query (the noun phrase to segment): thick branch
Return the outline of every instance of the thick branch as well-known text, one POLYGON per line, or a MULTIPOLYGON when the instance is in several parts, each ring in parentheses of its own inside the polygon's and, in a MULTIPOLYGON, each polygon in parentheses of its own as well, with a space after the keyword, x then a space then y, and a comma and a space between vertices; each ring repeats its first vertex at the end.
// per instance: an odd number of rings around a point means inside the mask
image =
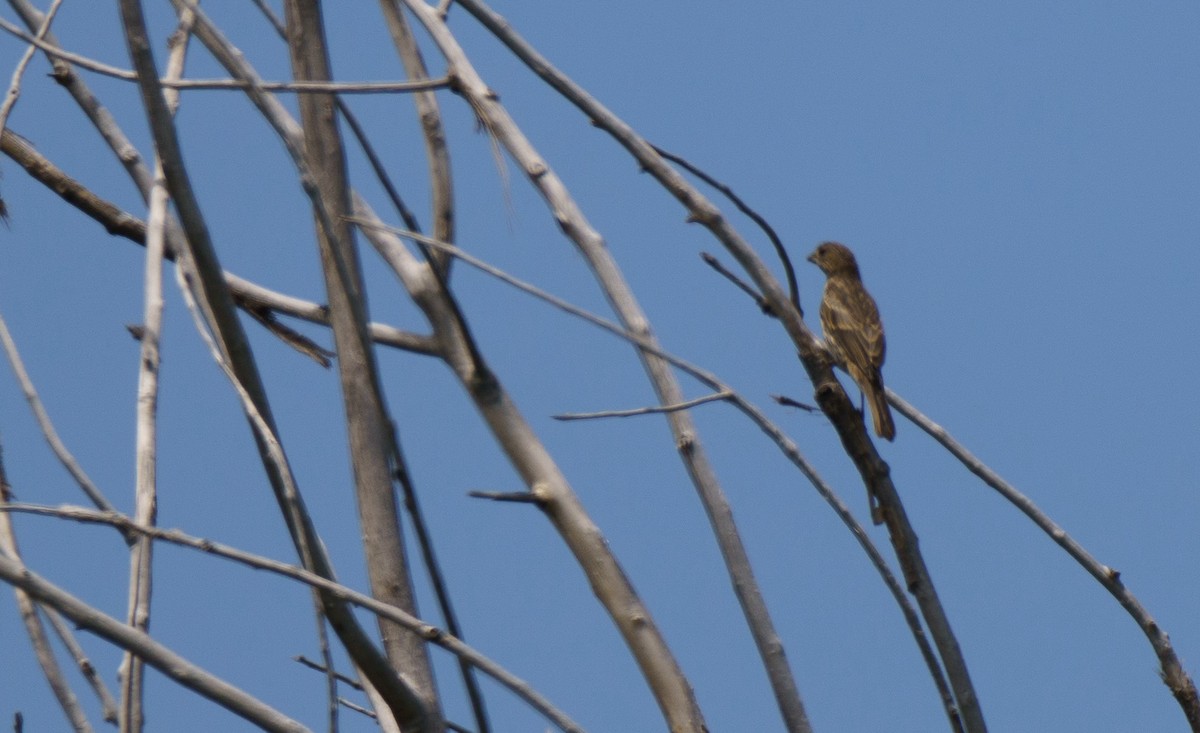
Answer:
MULTIPOLYGON (((334 111, 333 96, 313 93, 299 98, 306 162, 316 179, 320 201, 333 226, 323 226, 321 215, 316 212, 316 232, 328 297, 344 404, 364 552, 373 593, 390 604, 415 612, 416 605, 391 474, 391 427, 388 421, 373 351, 366 333, 367 302, 351 225, 343 219, 350 209, 344 150, 334 111)), ((423 641, 395 624, 380 619, 379 625, 386 653, 393 666, 409 679, 418 697, 402 710, 392 709, 401 728, 416 733, 442 733, 442 721, 430 660, 423 641)), ((323 82, 332 79, 319 3, 314 0, 289 0, 284 4, 293 73, 298 80, 323 82)))
POLYGON ((469 345, 470 335, 462 332, 463 322, 456 315, 430 264, 418 262, 397 238, 384 229, 366 203, 356 199, 356 215, 373 223, 363 231, 391 266, 434 327, 447 363, 465 387, 508 459, 524 481, 535 504, 544 511, 577 560, 595 594, 610 615, 631 650, 675 733, 705 730, 689 686, 656 624, 605 540, 601 530, 593 523, 564 475, 495 375, 483 385, 476 379, 477 369, 487 367, 469 345))

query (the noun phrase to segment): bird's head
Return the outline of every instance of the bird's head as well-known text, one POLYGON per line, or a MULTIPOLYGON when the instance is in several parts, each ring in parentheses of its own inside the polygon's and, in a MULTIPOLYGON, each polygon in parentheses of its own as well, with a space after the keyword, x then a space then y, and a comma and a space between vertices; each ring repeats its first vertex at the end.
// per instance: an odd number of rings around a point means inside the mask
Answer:
POLYGON ((858 267, 854 255, 848 247, 836 242, 823 242, 806 259, 818 266, 828 277, 837 274, 858 274, 858 267))

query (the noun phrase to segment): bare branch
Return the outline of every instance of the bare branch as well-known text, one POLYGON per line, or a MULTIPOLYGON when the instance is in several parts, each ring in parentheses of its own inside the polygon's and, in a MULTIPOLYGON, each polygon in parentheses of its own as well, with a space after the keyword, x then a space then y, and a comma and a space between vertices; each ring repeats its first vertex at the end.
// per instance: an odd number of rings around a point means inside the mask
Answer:
MULTIPOLYGON (((59 461, 97 508, 106 511, 114 511, 113 506, 91 480, 62 441, 53 424, 24 365, 4 318, 0 314, 0 341, 22 391, 47 442, 59 461)), ((132 542, 134 538, 129 535, 126 542, 132 542)))
POLYGON ((766 219, 747 204, 727 185, 721 182, 684 158, 664 150, 657 146, 651 146, 660 156, 677 164, 716 189, 733 203, 736 208, 751 219, 765 233, 772 244, 784 269, 787 282, 790 301, 802 318, 803 312, 800 303, 797 283, 794 268, 786 248, 774 229, 766 219))
POLYGON ((105 721, 116 724, 118 717, 116 702, 80 644, 57 611, 48 607, 41 607, 41 612, 46 616, 60 641, 71 655, 80 672, 92 688, 101 705, 102 714, 105 721))
MULTIPOLYGON (((430 175, 433 217, 432 237, 451 244, 455 238, 455 221, 452 179, 446 136, 436 95, 428 91, 415 93, 413 98, 422 130, 430 175)), ((405 18, 398 0, 381 0, 381 8, 395 47, 410 78, 415 80, 428 79, 429 74, 418 45, 405 18)), ((475 710, 481 733, 487 733, 488 726, 481 710, 475 710)), ((447 275, 450 259, 436 260, 443 276, 447 275)))
MULTIPOLYGON (((131 58, 138 72, 139 89, 162 162, 164 173, 186 236, 186 248, 178 252, 183 266, 177 273, 181 278, 184 268, 196 284, 195 294, 207 328, 212 328, 222 357, 233 375, 231 381, 238 390, 258 444, 263 465, 302 561, 320 574, 332 577, 332 568, 295 485, 278 441, 274 441, 274 425, 262 381, 234 307, 204 220, 189 181, 176 134, 165 103, 150 48, 140 4, 135 0, 120 0, 122 19, 131 58)), ((339 598, 322 594, 321 601, 348 652, 396 712, 410 708, 413 692, 383 657, 339 598)), ((319 196, 297 144, 295 135, 286 139, 302 170, 302 186, 314 198, 315 208, 324 213, 319 196)), ((195 13, 197 37, 208 46, 216 34, 204 14, 191 4, 185 5, 195 13)), ((330 232, 328 215, 319 217, 330 232)), ((261 101, 269 98, 260 92, 255 97, 261 101)))
POLYGON ((800 402, 786 395, 778 394, 772 394, 771 398, 781 405, 799 409, 809 413, 819 412, 819 408, 809 404, 800 402))
MULTIPOLYGON (((403 493, 404 505, 412 522, 420 550, 442 616, 450 632, 462 639, 462 631, 452 604, 415 489, 409 475, 394 426, 391 427, 396 479, 403 493)), ((449 158, 437 108, 437 98, 430 92, 420 92, 414 97, 421 110, 421 124, 425 131, 427 149, 431 149, 431 175, 433 179, 434 208, 434 229, 448 237, 452 231, 452 196, 449 179, 449 158)), ((354 112, 339 96, 335 102, 372 169, 397 212, 410 229, 419 229, 416 218, 404 202, 383 163, 354 112)), ((484 700, 473 670, 463 660, 457 660, 479 733, 490 732, 484 700)), ((414 45, 401 50, 404 60, 414 78, 428 78, 418 49, 414 45)), ((462 316, 444 283, 451 260, 445 256, 431 257, 427 250, 422 250, 430 263, 438 263, 437 274, 461 324, 462 316)), ((287 41, 287 30, 279 19, 261 2, 255 3, 282 38, 287 41)))
MULTIPOLYGON (((364 555, 373 595, 396 606, 415 612, 416 600, 401 531, 400 515, 391 469, 393 456, 392 431, 380 384, 375 356, 366 333, 367 313, 365 288, 351 224, 339 218, 350 212, 350 193, 343 142, 335 117, 329 113, 334 101, 331 96, 316 94, 299 98, 299 110, 304 129, 303 137, 288 144, 303 143, 303 156, 294 158, 299 172, 314 176, 313 211, 336 351, 364 555)), ((394 669, 402 670, 410 693, 402 708, 388 704, 399 728, 414 733, 442 733, 442 713, 427 647, 416 637, 390 622, 378 619, 383 648, 394 669)), ((325 82, 332 78, 321 8, 317 0, 284 0, 291 70, 298 80, 325 82)))
POLYGON ((307 356, 323 368, 328 369, 331 365, 331 360, 337 354, 320 346, 316 342, 282 323, 275 317, 275 313, 267 308, 249 307, 243 306, 243 310, 261 325, 282 341, 299 352, 307 356))
POLYGON ((715 256, 707 252, 701 252, 701 258, 707 265, 752 298, 765 315, 775 316, 774 312, 770 304, 756 290, 737 275, 724 266, 715 256))
MULTIPOLYGON (((18 610, 31 642, 35 656, 46 680, 73 730, 79 733, 91 733, 93 729, 86 714, 68 683, 55 657, 48 636, 37 612, 38 608, 35 599, 22 588, 14 588, 18 610)), ((11 516, 8 512, 0 512, 0 557, 7 557, 19 566, 21 557, 11 516)), ((0 455, 0 508, 8 504, 12 494, 2 456, 0 455)))
MULTIPOLYGON (((688 221, 700 223, 714 235, 746 271, 784 327, 816 389, 817 401, 836 429, 848 456, 853 460, 870 492, 878 499, 909 588, 915 596, 937 644, 967 730, 976 733, 986 731, 986 723, 965 661, 920 550, 917 535, 907 518, 886 463, 878 453, 855 407, 834 375, 828 356, 772 273, 719 209, 666 162, 650 143, 551 64, 481 0, 460 0, 458 4, 473 15, 532 71, 584 113, 592 123, 607 132, 686 209, 688 221)), ((789 729, 807 730, 809 726, 782 655, 774 661, 772 639, 755 637, 768 668, 776 696, 789 729)), ((540 189, 547 177, 540 177, 536 182, 540 189)), ((569 210, 556 203, 555 212, 569 210)), ((415 9, 421 3, 405 0, 415 9)))
MULTIPOLYGON (((269 477, 277 477, 281 486, 279 493, 280 503, 285 509, 285 518, 302 528, 294 541, 303 563, 321 570, 324 576, 333 577, 332 566, 324 551, 324 545, 316 534, 275 431, 225 358, 203 320, 204 316, 189 289, 182 268, 176 268, 176 276, 183 296, 196 322, 198 332, 209 347, 214 359, 225 373, 238 395, 260 446, 264 461, 270 469, 269 477)), ((345 607, 342 596, 319 594, 324 612, 335 619, 335 628, 348 653, 361 670, 372 664, 375 677, 400 689, 388 689, 387 695, 404 696, 410 694, 403 681, 398 678, 388 683, 388 676, 392 671, 361 629, 345 607)), ((379 695, 377 686, 372 685, 369 689, 379 695)))
MULTIPOLYGON (((515 288, 627 341, 653 353, 718 393, 728 394, 727 400, 769 437, 789 461, 798 468, 842 521, 862 547, 901 611, 938 691, 952 728, 957 731, 962 731, 962 722, 941 665, 926 636, 919 617, 904 590, 870 537, 845 504, 820 476, 791 439, 756 407, 714 374, 647 342, 645 338, 519 279, 461 249, 418 234, 384 227, 403 237, 423 240, 426 245, 447 253, 515 288)), ((501 501, 539 503, 541 498, 529 492, 493 492, 471 491, 470 496, 501 501)), ((381 227, 375 220, 355 217, 353 221, 361 226, 372 228, 381 227)), ((797 407, 814 409, 796 402, 797 407)))
MULTIPOLYGON (((161 161, 156 158, 154 183, 150 193, 147 220, 142 329, 139 338, 141 349, 138 374, 135 475, 135 522, 152 526, 157 521, 157 418, 163 297, 162 281, 169 199, 161 161)), ((153 544, 149 538, 141 535, 131 548, 127 622, 132 628, 148 631, 151 609, 153 544)), ((122 733, 140 733, 144 727, 144 662, 128 651, 123 657, 119 672, 121 700, 119 711, 119 726, 122 733)), ((190 14, 183 14, 173 37, 166 76, 173 79, 182 76, 192 20, 190 14)), ((173 116, 178 108, 179 92, 165 92, 164 97, 169 114, 173 116)))
POLYGON ((451 81, 447 76, 438 78, 415 81, 389 82, 347 82, 329 81, 325 82, 305 81, 282 82, 262 81, 257 83, 235 79, 200 79, 162 80, 162 85, 167 88, 179 90, 248 90, 253 84, 263 91, 305 94, 371 94, 419 92, 423 93, 438 89, 449 88, 451 81))
MULTIPOLYGON (((315 671, 321 672, 323 674, 331 671, 329 667, 312 661, 302 655, 299 655, 292 658, 296 662, 315 671)), ((333 675, 338 681, 347 685, 357 690, 363 690, 362 684, 352 678, 332 670, 333 675)))
MULTIPOLYGON (((52 507, 26 503, 0 505, 1 512, 17 512, 63 518, 84 523, 108 525, 214 555, 231 560, 246 566, 296 580, 326 593, 344 598, 347 602, 402 625, 431 643, 455 655, 465 658, 475 667, 511 691, 561 729, 575 733, 583 733, 583 729, 522 680, 459 639, 405 611, 329 579, 292 565, 241 550, 207 539, 190 536, 179 530, 137 525, 120 513, 98 511, 72 506, 52 507)), ((9 577, 0 573, 0 579, 8 581, 9 577)))
MULTIPOLYGON (((22 77, 36 50, 36 46, 31 44, 22 56, 13 72, 9 88, 0 107, 0 130, 6 129, 9 116, 19 96, 22 77)), ((61 4, 62 0, 54 0, 44 17, 34 38, 39 41, 44 39, 61 4)), ((4 207, 0 201, 0 216, 5 218, 4 207)))
POLYGON ((486 370, 491 379, 482 385, 477 378, 476 368, 488 369, 481 356, 469 349, 470 335, 462 332, 463 322, 455 317, 430 264, 419 262, 398 239, 382 226, 365 202, 356 199, 356 221, 365 220, 372 224, 363 228, 364 234, 384 257, 427 316, 442 347, 446 361, 462 383, 510 461, 589 579, 593 591, 617 626, 658 698, 665 716, 683 731, 700 731, 703 726, 691 690, 647 608, 637 594, 601 532, 589 516, 564 475, 491 369, 486 370))
MULTIPOLYGON (((443 622, 450 634, 461 639, 466 639, 450 596, 448 585, 434 549, 433 540, 419 501, 418 495, 402 451, 398 433, 392 424, 392 441, 395 478, 401 489, 404 498, 405 508, 411 519, 424 566, 429 577, 443 622)), ((490 733, 491 728, 482 693, 474 670, 465 659, 458 658, 460 672, 476 723, 476 733, 490 733)), ((448 720, 447 726, 452 727, 448 720)))
POLYGON ((940 425, 932 421, 892 390, 887 389, 888 402, 944 447, 970 471, 999 493, 1029 518, 1103 586, 1129 614, 1147 637, 1160 663, 1160 676, 1179 704, 1193 729, 1200 730, 1200 697, 1194 682, 1184 669, 1166 633, 1121 580, 1119 572, 1097 560, 1069 534, 1046 514, 1030 499, 1006 481, 958 442, 940 425))
MULTIPOLYGON (((254 87, 267 91, 306 94, 338 93, 343 94, 369 94, 427 92, 450 87, 450 77, 429 78, 406 81, 364 81, 348 82, 326 81, 253 81, 238 79, 184 79, 167 76, 158 80, 161 87, 178 90, 247 90, 254 87)), ((0 18, 0 29, 27 42, 50 56, 105 76, 126 81, 136 81, 138 77, 135 71, 114 66, 69 51, 43 38, 45 34, 30 35, 5 19, 0 18)), ((57 0, 47 15, 53 14, 61 0, 57 0)))
POLYGON ((541 505, 542 501, 539 497, 529 491, 513 492, 500 492, 470 491, 467 495, 473 498, 478 498, 487 499, 500 502, 527 503, 541 505))
POLYGON ((625 417, 664 413, 679 410, 686 410, 709 402, 729 400, 732 395, 730 391, 723 391, 672 405, 662 405, 622 410, 616 410, 585 413, 567 413, 551 416, 557 420, 564 421, 593 419, 613 417, 625 417))
POLYGON ((133 71, 112 66, 66 50, 60 47, 52 40, 45 40, 52 37, 40 32, 36 35, 30 35, 5 19, 0 18, 0 29, 38 48, 48 55, 71 63, 78 66, 104 75, 129 81, 136 80, 137 74, 133 71))
MULTIPOLYGON (((0 141, 0 150, 20 165, 31 175, 78 209, 104 226, 107 231, 145 246, 146 226, 144 222, 94 194, 39 153, 29 141, 6 129, 0 141)), ((271 290, 224 270, 223 276, 236 304, 258 320, 263 311, 272 311, 328 327, 328 310, 326 306, 271 290)), ((407 332, 385 324, 372 323, 368 326, 371 339, 380 344, 425 355, 437 355, 436 346, 429 337, 407 332)), ((274 323, 266 326, 292 346, 320 362, 317 356, 330 353, 298 334, 298 340, 286 339, 282 324, 274 323)), ((179 241, 169 237, 165 257, 174 262, 179 241)))
MULTIPOLYGON (((557 223, 588 264, 624 327, 655 342, 647 319, 598 232, 592 226, 557 175, 528 140, 474 68, 436 10, 418 0, 404 0, 408 8, 420 19, 459 78, 457 89, 547 202, 557 223)), ((699 431, 686 411, 666 413, 679 455, 709 518, 735 594, 738 599, 789 730, 804 733, 811 729, 783 647, 759 588, 728 504, 699 438, 699 431)), ((702 715, 679 669, 677 679, 650 680, 661 710, 671 725, 682 730, 703 729, 702 715)), ((668 364, 641 348, 637 353, 661 403, 676 404, 685 398, 668 364)))
POLYGON ((339 697, 336 701, 338 705, 346 708, 350 710, 361 714, 370 718, 378 718, 377 714, 372 710, 352 702, 343 697, 339 697))
POLYGON ((7 555, 0 553, 0 579, 26 592, 41 603, 59 611, 77 626, 88 630, 124 649, 130 650, 151 666, 181 685, 220 705, 264 730, 280 733, 309 733, 307 728, 236 687, 183 658, 141 631, 134 629, 86 604, 46 580, 7 555))
MULTIPOLYGON (((53 77, 72 97, 108 145, 136 185, 144 200, 148 201, 153 177, 137 149, 120 128, 111 114, 97 99, 70 64, 60 58, 46 54, 53 68, 53 77)), ((39 28, 45 16, 27 0, 8 0, 30 30, 39 28)), ((52 33, 46 33, 45 40, 49 43, 58 44, 52 33)))

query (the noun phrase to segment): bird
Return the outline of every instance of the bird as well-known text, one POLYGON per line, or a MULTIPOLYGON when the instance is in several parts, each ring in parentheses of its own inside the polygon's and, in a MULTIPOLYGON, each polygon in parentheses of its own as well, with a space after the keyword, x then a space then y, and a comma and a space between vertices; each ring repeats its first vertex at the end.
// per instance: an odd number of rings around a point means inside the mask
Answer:
POLYGON ((823 242, 806 258, 824 272, 826 279, 819 311, 826 348, 837 365, 847 371, 866 397, 872 413, 874 432, 880 437, 892 442, 895 435, 895 428, 887 401, 881 371, 885 356, 885 335, 876 303, 863 285, 855 256, 849 248, 837 242, 823 242))

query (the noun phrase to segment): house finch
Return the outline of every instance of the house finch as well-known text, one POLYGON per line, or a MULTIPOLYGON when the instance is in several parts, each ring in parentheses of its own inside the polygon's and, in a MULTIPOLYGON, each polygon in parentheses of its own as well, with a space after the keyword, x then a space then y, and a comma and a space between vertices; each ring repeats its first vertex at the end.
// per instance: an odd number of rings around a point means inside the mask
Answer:
POLYGON ((876 303, 863 286, 855 257, 846 246, 833 242, 825 242, 818 246, 807 259, 818 266, 827 276, 820 307, 820 318, 827 348, 837 365, 846 370, 864 393, 870 405, 875 433, 886 440, 893 440, 895 432, 880 370, 885 358, 885 338, 876 303))

